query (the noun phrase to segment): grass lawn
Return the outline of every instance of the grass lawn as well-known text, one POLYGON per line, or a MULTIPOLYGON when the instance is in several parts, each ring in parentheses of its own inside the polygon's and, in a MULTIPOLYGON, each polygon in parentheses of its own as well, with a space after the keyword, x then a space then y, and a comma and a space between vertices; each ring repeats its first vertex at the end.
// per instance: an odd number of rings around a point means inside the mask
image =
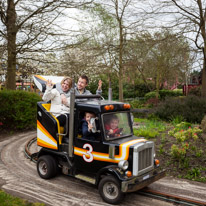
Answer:
POLYGON ((3 206, 43 206, 46 204, 40 203, 32 203, 25 200, 21 199, 17 197, 15 197, 4 192, 5 191, 0 190, 0 205, 3 206))

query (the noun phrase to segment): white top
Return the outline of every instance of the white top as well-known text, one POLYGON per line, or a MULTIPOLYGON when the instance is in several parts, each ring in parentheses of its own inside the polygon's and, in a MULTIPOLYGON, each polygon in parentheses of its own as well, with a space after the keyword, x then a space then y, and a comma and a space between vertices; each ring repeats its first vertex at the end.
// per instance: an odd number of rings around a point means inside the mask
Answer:
POLYGON ((58 92, 56 88, 53 89, 53 86, 47 86, 46 90, 42 98, 42 99, 44 99, 42 100, 47 102, 51 100, 51 104, 50 111, 53 115, 57 117, 58 116, 65 113, 70 113, 70 107, 69 109, 70 103, 70 97, 67 98, 67 103, 68 101, 67 105, 62 104, 61 97, 59 91, 58 92))

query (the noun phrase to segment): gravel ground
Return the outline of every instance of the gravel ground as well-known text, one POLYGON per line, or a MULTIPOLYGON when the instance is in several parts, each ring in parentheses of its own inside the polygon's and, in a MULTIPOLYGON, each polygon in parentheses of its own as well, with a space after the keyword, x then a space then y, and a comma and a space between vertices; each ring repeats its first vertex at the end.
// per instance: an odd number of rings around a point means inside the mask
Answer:
MULTIPOLYGON (((89 205, 93 206, 98 205, 107 205, 100 197, 98 191, 94 186, 71 177, 61 175, 49 180, 44 180, 39 177, 36 170, 36 164, 25 157, 24 150, 26 143, 31 139, 36 136, 36 131, 30 131, 32 132, 27 132, 4 136, 1 135, 0 144, 0 151, 1 155, 0 162, 0 188, 12 194, 34 202, 42 202, 48 205, 60 206, 79 205, 89 205)), ((174 194, 178 194, 179 196, 188 197, 196 200, 205 201, 206 203, 206 184, 183 180, 170 177, 166 177, 150 185, 149 188, 174 194)), ((168 202, 164 202, 160 200, 154 199, 140 195, 136 192, 127 194, 124 200, 120 205, 143 206, 151 205, 156 206, 169 206, 174 204, 168 202)), ((31 146, 31 151, 37 151, 38 149, 35 143, 31 146)))

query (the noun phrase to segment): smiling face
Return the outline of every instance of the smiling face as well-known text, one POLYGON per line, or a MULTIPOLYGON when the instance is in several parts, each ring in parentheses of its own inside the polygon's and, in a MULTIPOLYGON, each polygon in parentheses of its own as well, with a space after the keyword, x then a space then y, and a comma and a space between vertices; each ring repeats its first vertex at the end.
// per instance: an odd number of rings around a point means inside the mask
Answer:
POLYGON ((95 118, 95 115, 93 113, 89 113, 87 112, 85 116, 85 118, 87 122, 90 121, 91 118, 95 118))
POLYGON ((63 92, 67 92, 71 87, 71 85, 69 81, 70 80, 64 80, 61 85, 62 89, 63 92))
POLYGON ((78 90, 83 91, 88 84, 87 83, 86 79, 82 79, 81 76, 78 81, 77 86, 78 90))
POLYGON ((110 124, 110 128, 113 130, 117 128, 118 128, 119 120, 117 119, 111 119, 110 124))

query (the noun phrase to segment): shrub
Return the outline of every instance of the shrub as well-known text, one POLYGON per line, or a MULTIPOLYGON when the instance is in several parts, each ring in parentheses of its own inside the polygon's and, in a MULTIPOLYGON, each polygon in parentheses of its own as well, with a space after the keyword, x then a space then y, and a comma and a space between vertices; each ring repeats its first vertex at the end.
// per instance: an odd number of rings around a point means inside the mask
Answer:
POLYGON ((41 97, 35 93, 32 93, 24 91, 13 91, 4 90, 0 92, 0 122, 1 124, 0 129, 10 129, 8 130, 25 129, 34 128, 36 125, 36 103, 41 100, 41 97))
MULTIPOLYGON (((149 82, 146 84, 141 80, 137 78, 134 79, 136 80, 131 80, 131 81, 127 79, 123 79, 123 93, 124 99, 128 99, 140 97, 144 97, 144 95, 150 91, 150 89, 154 90, 154 83, 150 82, 149 82)), ((89 86, 88 84, 87 89, 91 91, 91 93, 95 94, 98 86, 98 82, 100 78, 101 79, 103 83, 102 86, 102 96, 106 99, 108 98, 108 94, 109 84, 108 79, 109 81, 108 75, 104 74, 100 74, 102 75, 97 76, 89 81, 89 86)), ((112 94, 113 100, 118 100, 119 98, 119 79, 116 73, 110 73, 111 82, 112 94)))
MULTIPOLYGON (((145 94, 145 99, 147 100, 151 99, 156 98, 156 91, 153 91, 145 94)), ((160 95, 158 95, 158 99, 160 99, 160 95)))
POLYGON ((191 88, 188 93, 190 95, 200 96, 199 97, 201 96, 201 88, 202 90, 201 86, 199 86, 197 87, 191 88))
POLYGON ((183 91, 180 89, 176 90, 160 90, 159 92, 161 100, 163 100, 168 97, 176 97, 183 96, 183 91))
POLYGON ((200 123, 203 118, 205 113, 206 113, 206 100, 202 98, 200 98, 196 96, 186 96, 188 97, 172 98, 168 98, 163 102, 158 105, 154 112, 155 115, 161 119, 168 121, 174 119, 175 117, 182 116, 185 121, 193 123, 200 123))
POLYGON ((144 103, 144 99, 138 99, 140 100, 137 99, 135 100, 129 101, 130 104, 132 108, 142 108, 143 107, 145 102, 144 103))
POLYGON ((124 94, 124 98, 129 98, 144 97, 146 93, 148 93, 150 91, 148 87, 148 86, 153 89, 154 87, 155 86, 151 83, 147 83, 149 84, 147 85, 143 82, 141 82, 135 81, 134 84, 133 84, 126 82, 125 82, 123 86, 124 94))
MULTIPOLYGON (((161 100, 165 100, 165 98, 170 97, 174 97, 183 96, 183 94, 182 90, 178 89, 180 90, 159 90, 159 93, 158 98, 161 100)), ((145 98, 148 100, 152 98, 156 98, 156 91, 151 91, 153 92, 150 92, 146 94, 145 93, 145 98)))
POLYGON ((186 122, 182 122, 182 123, 176 125, 176 127, 172 130, 168 132, 168 134, 175 137, 178 143, 179 142, 183 142, 187 140, 192 139, 195 141, 198 139, 198 134, 199 136, 202 132, 202 130, 197 127, 190 127, 192 126, 187 127, 186 124, 187 126, 186 122))

